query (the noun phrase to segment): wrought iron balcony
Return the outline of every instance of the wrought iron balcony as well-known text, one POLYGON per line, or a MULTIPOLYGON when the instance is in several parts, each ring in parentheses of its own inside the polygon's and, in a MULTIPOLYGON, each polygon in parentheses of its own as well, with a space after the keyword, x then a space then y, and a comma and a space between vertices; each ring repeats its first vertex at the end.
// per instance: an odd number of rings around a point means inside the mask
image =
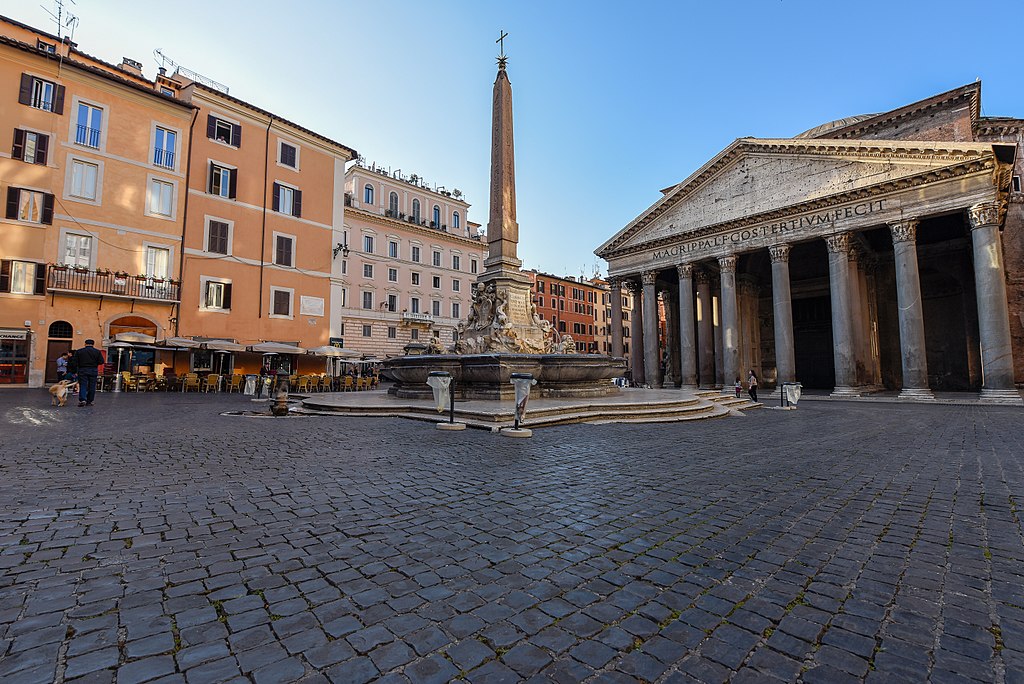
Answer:
POLYGON ((154 147, 154 164, 161 167, 173 169, 175 164, 175 155, 173 150, 169 150, 158 147, 154 147))
POLYGON ((424 313, 414 313, 403 311, 401 315, 401 319, 402 323, 411 324, 425 324, 430 325, 434 323, 434 318, 432 315, 424 313))
POLYGON ((100 129, 93 128, 80 124, 78 124, 76 134, 76 142, 77 144, 97 149, 100 145, 100 139, 101 133, 100 129))
POLYGON ((107 296, 123 299, 134 299, 173 303, 180 301, 180 282, 176 280, 134 276, 103 270, 89 270, 68 266, 50 265, 47 270, 47 291, 50 292, 102 297, 107 296))

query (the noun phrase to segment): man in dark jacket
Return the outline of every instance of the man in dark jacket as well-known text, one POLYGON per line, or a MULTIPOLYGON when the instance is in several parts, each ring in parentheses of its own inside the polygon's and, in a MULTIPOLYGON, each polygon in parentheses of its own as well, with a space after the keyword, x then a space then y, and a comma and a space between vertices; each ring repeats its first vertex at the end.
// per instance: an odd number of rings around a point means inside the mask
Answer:
POLYGON ((84 347, 74 352, 71 362, 77 373, 80 387, 79 392, 80 396, 79 407, 92 406, 95 397, 98 374, 98 367, 105 363, 103 355, 94 346, 94 340, 86 338, 84 347))

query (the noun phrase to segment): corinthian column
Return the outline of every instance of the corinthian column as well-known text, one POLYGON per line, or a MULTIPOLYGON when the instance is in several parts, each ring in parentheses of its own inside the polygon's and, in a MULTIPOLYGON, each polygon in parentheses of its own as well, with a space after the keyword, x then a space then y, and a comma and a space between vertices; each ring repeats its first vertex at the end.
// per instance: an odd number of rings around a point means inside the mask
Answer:
POLYGON ((630 364, 632 372, 633 384, 642 385, 647 381, 644 371, 644 343, 642 293, 642 288, 636 280, 628 280, 626 284, 632 295, 630 364))
POLYGON ((721 287, 722 330, 723 376, 723 387, 728 388, 740 374, 739 361, 738 316, 736 286, 736 269, 737 257, 733 255, 719 257, 721 287))
POLYGON ((850 236, 848 232, 825 237, 829 258, 830 285, 835 376, 835 385, 832 396, 860 396, 854 388, 855 376, 851 321, 848 254, 850 247, 850 236))
POLYGON ((928 384, 927 363, 923 311, 916 246, 916 231, 919 223, 915 218, 889 225, 892 234, 898 307, 903 381, 899 398, 915 398, 934 399, 928 384))
POLYGON ((644 366, 647 383, 653 387, 660 387, 661 383, 660 374, 660 367, 658 325, 658 312, 656 287, 657 271, 647 271, 642 273, 643 292, 644 366))
POLYGON ((789 263, 790 245, 777 245, 768 247, 771 260, 774 321, 775 351, 777 370, 777 383, 780 388, 783 382, 796 382, 795 355, 789 263))
POLYGON ((609 278, 609 292, 611 308, 611 356, 616 357, 623 357, 623 349, 622 302, 621 288, 622 281, 618 278, 609 278))
POLYGON ((715 351, 711 286, 711 276, 706 269, 698 268, 695 275, 697 287, 698 321, 699 377, 699 383, 701 387, 713 387, 715 383, 715 351))
POLYGON ((868 385, 866 358, 864 352, 864 344, 866 329, 863 312, 858 262, 860 257, 858 247, 852 243, 848 256, 851 321, 851 330, 853 345, 853 356, 855 385, 868 385))
POLYGON ((682 387, 687 388, 697 388, 696 336, 694 326, 694 304, 692 274, 693 270, 692 264, 678 264, 677 268, 679 291, 679 303, 680 371, 682 387))
POLYGON ((982 401, 993 402, 1021 403, 1021 397, 1014 387, 1013 364, 1006 286, 1001 241, 998 228, 1003 218, 1005 208, 1000 202, 989 202, 972 206, 969 211, 972 239, 973 257, 981 349, 983 381, 981 395, 982 401))

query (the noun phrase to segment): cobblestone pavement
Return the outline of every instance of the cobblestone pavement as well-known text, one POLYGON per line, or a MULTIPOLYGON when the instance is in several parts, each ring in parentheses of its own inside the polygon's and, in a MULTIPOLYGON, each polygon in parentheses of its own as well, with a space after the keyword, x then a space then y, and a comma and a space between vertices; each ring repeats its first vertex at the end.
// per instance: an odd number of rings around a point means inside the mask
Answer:
POLYGON ((1005 408, 814 403, 793 412, 759 410, 744 416, 675 425, 571 426, 539 430, 532 440, 509 440, 485 432, 443 433, 421 423, 384 419, 307 418, 257 419, 219 416, 219 410, 249 406, 237 396, 101 395, 93 409, 49 409, 44 391, 0 391, 0 679, 4 682, 354 682, 645 681, 668 682, 1024 681, 1024 543, 1020 518, 1024 494, 1024 411, 1005 408))

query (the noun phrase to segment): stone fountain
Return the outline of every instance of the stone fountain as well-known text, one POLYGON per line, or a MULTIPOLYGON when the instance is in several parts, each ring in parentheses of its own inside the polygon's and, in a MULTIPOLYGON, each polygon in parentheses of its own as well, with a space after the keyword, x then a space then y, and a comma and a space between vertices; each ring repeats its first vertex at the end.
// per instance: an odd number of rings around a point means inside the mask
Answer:
POLYGON ((389 359, 384 366, 397 381, 389 392, 403 398, 428 398, 432 395, 426 379, 431 371, 447 371, 452 375, 457 397, 464 399, 512 399, 515 393, 510 380, 513 373, 530 373, 537 381, 532 392, 542 397, 569 397, 588 398, 612 395, 619 391, 612 379, 625 373, 625 359, 591 354, 577 354, 573 339, 566 334, 557 341, 551 323, 540 318, 533 303, 530 277, 521 271, 522 262, 517 258, 519 228, 516 219, 516 207, 511 85, 506 70, 506 58, 503 53, 498 59, 498 71, 493 90, 490 210, 487 228, 488 252, 483 271, 475 283, 471 307, 466 320, 460 323, 455 343, 447 350, 434 340, 424 354, 389 359))

